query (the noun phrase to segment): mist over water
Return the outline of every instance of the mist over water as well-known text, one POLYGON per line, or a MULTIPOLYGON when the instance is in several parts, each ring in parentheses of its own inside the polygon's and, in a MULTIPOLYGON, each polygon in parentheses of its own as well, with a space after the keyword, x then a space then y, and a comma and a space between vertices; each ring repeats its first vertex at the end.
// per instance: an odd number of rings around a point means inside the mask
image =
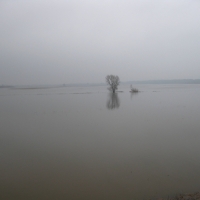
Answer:
POLYGON ((87 87, 73 87, 38 89, 22 89, 0 88, 0 119, 1 123, 0 130, 0 199, 69 199, 74 200, 113 199, 117 200, 126 199, 146 200, 152 198, 165 197, 179 193, 195 192, 200 190, 200 143, 200 108, 199 104, 200 94, 200 85, 138 85, 137 87, 141 92, 134 94, 129 93, 129 85, 120 85, 120 93, 110 94, 105 86, 87 87))

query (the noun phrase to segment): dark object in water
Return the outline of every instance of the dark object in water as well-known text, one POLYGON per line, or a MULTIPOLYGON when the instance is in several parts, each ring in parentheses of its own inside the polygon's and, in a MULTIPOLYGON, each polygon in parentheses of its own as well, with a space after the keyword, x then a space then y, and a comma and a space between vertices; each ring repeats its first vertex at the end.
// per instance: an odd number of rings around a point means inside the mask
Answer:
POLYGON ((132 87, 132 85, 130 86, 131 90, 130 92, 133 93, 138 93, 140 91, 137 89, 132 87))

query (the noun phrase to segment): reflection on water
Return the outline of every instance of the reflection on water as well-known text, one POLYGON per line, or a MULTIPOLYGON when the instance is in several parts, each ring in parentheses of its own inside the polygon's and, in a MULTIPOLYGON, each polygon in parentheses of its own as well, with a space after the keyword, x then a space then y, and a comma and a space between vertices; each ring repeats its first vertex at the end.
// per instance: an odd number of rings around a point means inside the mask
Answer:
POLYGON ((131 99, 139 94, 137 93, 130 92, 130 97, 131 99))
POLYGON ((120 104, 120 101, 117 93, 110 93, 108 97, 107 106, 107 108, 111 110, 114 109, 119 108, 120 104))

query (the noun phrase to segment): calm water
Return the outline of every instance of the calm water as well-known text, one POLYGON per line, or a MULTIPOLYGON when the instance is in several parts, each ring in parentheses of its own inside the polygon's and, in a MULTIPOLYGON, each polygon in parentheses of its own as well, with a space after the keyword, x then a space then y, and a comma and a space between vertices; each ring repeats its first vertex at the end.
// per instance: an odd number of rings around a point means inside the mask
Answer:
POLYGON ((119 200, 140 200, 158 197, 165 197, 181 193, 200 191, 200 85, 138 85, 137 88, 143 92, 133 95, 129 94, 129 86, 124 85, 119 88, 120 92, 115 95, 110 95, 104 86, 92 87, 78 87, 42 89, 0 89, 0 199, 9 200, 39 199, 46 200, 64 199, 75 200, 104 200, 108 199, 119 200))

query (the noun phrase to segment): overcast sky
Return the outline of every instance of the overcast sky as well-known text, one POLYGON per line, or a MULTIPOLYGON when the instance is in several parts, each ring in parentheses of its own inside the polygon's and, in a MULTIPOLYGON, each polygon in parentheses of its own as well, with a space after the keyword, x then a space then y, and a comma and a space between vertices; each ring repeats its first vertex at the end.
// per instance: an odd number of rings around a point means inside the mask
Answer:
POLYGON ((200 0, 27 0, 0 0, 0 84, 48 84, 71 83, 87 83, 104 82, 106 75, 111 74, 118 75, 122 81, 135 80, 170 79, 200 78, 200 0))

